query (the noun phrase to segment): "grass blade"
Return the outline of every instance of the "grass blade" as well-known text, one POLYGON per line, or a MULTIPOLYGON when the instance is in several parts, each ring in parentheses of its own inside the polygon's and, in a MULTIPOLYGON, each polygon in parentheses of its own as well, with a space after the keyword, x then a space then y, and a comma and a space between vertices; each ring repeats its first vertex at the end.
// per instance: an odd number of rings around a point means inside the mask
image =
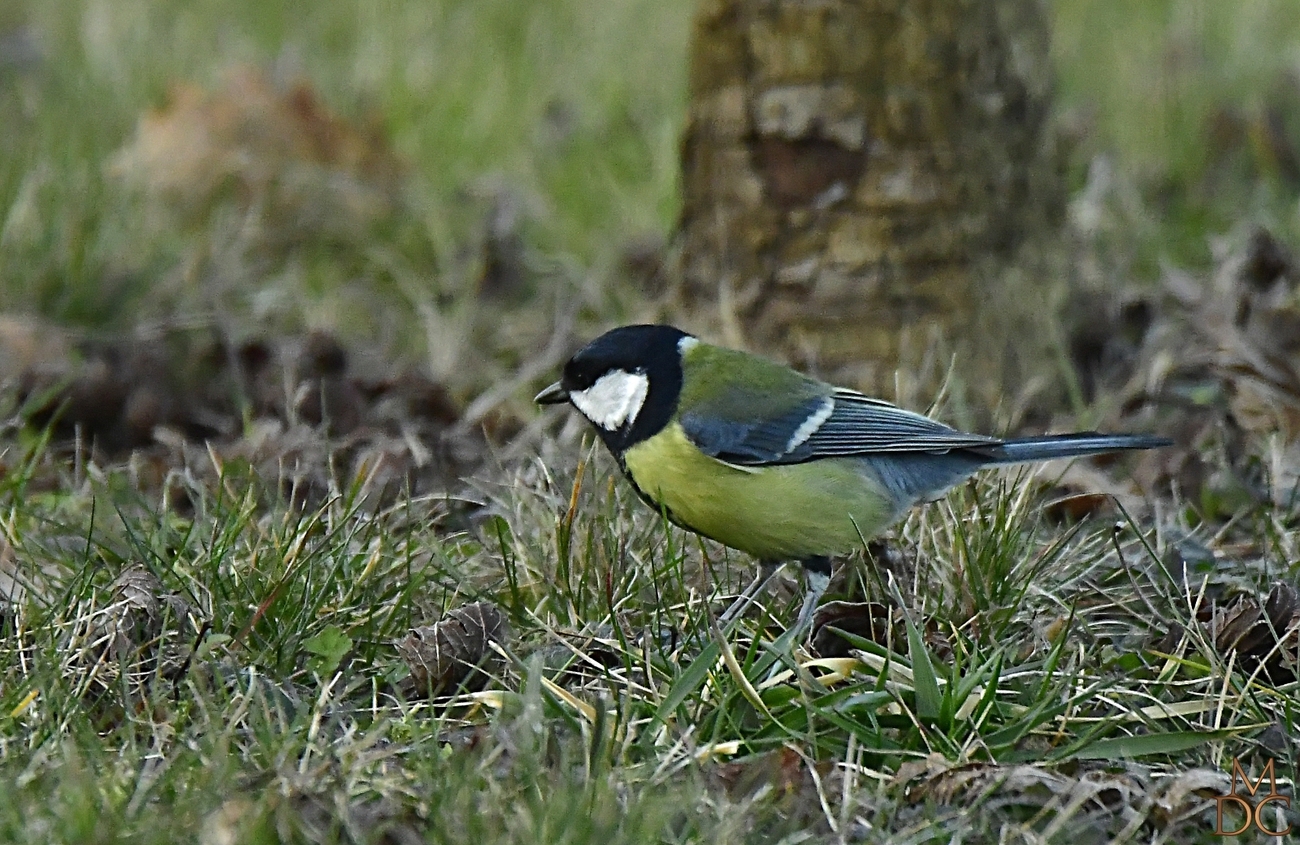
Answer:
POLYGON ((1069 755, 1066 759, 1087 760, 1106 760, 1115 761, 1151 755, 1174 754, 1194 748, 1207 742, 1229 738, 1238 732, 1231 730, 1214 730, 1210 731, 1186 731, 1107 738, 1093 742, 1069 755))
POLYGON ((917 628, 909 619, 906 624, 910 658, 912 666, 917 716, 923 721, 932 723, 938 720, 941 714, 943 700, 940 691, 937 676, 929 653, 917 628))

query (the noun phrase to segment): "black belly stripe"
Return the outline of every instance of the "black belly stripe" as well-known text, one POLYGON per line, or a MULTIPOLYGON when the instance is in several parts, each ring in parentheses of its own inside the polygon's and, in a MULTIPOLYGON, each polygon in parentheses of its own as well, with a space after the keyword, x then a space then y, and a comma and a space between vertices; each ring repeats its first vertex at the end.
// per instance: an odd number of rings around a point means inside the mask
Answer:
POLYGON ((830 576, 832 571, 831 559, 823 555, 818 555, 799 560, 802 566, 806 569, 819 575, 830 576))

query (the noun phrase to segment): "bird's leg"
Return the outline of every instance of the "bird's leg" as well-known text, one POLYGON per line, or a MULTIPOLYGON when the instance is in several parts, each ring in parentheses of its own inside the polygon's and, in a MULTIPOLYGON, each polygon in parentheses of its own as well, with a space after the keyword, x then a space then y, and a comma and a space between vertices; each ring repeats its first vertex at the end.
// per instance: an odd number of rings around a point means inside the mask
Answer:
POLYGON ((801 637, 810 630, 818 602, 828 588, 831 574, 831 562, 827 556, 817 556, 802 560, 805 577, 805 598, 795 625, 796 637, 801 637))
POLYGON ((781 569, 783 562, 760 561, 760 570, 755 579, 751 582, 719 619, 719 626, 724 627, 733 619, 742 614, 754 600, 757 595, 765 590, 781 569))

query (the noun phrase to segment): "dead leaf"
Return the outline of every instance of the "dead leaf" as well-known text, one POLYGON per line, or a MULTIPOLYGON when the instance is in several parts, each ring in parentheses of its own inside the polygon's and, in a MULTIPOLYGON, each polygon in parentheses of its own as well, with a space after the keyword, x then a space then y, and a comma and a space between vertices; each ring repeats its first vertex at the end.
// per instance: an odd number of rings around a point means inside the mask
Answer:
POLYGON ((820 657, 848 657, 856 647, 831 628, 838 629, 890 649, 906 652, 906 635, 901 614, 891 610, 887 605, 877 602, 853 603, 833 600, 819 606, 814 615, 812 625, 812 646, 820 657))
POLYGON ((1048 502, 1042 507, 1048 519, 1056 523, 1071 523, 1102 515, 1112 515, 1116 512, 1115 501, 1108 494, 1093 492, 1086 492, 1063 496, 1048 502))
POLYGON ((1211 609, 1208 625, 1215 647, 1224 655, 1236 650, 1240 670, 1251 674, 1258 670, 1275 683, 1287 683, 1298 678, 1297 669, 1300 664, 1300 595, 1294 587, 1278 581, 1262 601, 1258 595, 1243 596, 1227 607, 1217 606, 1211 609))
POLYGON ((407 168, 389 145, 377 120, 365 126, 352 123, 326 107, 308 81, 280 86, 258 69, 240 65, 227 72, 222 88, 209 93, 190 83, 173 84, 166 105, 140 117, 134 138, 112 158, 111 172, 192 223, 203 222, 219 202, 232 202, 267 219, 272 225, 257 227, 262 246, 289 247, 306 233, 351 239, 364 236, 372 224, 390 215, 397 206, 407 168))
POLYGON ((34 367, 51 368, 56 370, 66 368, 73 357, 73 349, 66 332, 33 316, 8 313, 0 313, 0 383, 16 378, 22 373, 34 367))

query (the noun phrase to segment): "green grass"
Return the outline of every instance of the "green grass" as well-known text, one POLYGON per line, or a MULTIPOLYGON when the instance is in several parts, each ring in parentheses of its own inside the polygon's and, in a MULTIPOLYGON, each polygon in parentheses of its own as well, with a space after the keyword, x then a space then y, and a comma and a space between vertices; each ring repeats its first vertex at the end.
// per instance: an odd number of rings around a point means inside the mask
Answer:
MULTIPOLYGON (((985 477, 906 519, 876 567, 857 560, 828 598, 869 600, 896 612, 885 637, 845 633, 850 656, 818 661, 782 634, 799 601, 788 583, 727 632, 707 622, 753 573, 751 560, 666 526, 613 478, 612 462, 564 433, 469 480, 481 505, 386 491, 336 470, 309 496, 294 495, 290 453, 282 477, 237 460, 189 452, 160 487, 139 461, 104 466, 27 426, 6 387, 0 396, 0 569, 28 585, 0 614, 0 841, 716 842, 882 841, 915 842, 1214 841, 1211 795, 1237 758, 1296 776, 1297 683, 1277 683, 1216 646, 1202 617, 1206 608, 1298 578, 1294 510, 1248 501, 1223 514, 1166 499, 1156 512, 1063 526, 1044 520, 1038 484, 1005 476, 985 477), (487 687, 428 702, 412 686, 396 642, 446 611, 480 599, 497 603, 515 631, 487 687), (1219 556, 1183 577, 1178 549, 1190 539, 1219 556)), ((626 319, 640 300, 618 265, 625 244, 672 228, 691 3, 451 2, 194 3, 177 0, 18 0, 0 7, 0 30, 27 25, 44 57, 32 66, 0 65, 0 307, 104 331, 152 320, 226 320, 251 333, 324 326, 428 366, 467 398, 542 348, 556 301, 594 323, 626 319), (219 202, 201 226, 150 203, 111 175, 110 161, 176 81, 213 89, 241 63, 309 80, 326 106, 361 125, 373 115, 410 169, 396 214, 360 231, 272 250, 244 237, 247 222, 219 202), (475 299, 493 207, 513 206, 530 306, 518 310, 475 299)), ((1054 2, 1063 112, 1078 141, 1071 165, 1083 192, 1089 160, 1104 152, 1116 167, 1095 242, 1126 283, 1152 275, 1160 259, 1203 262, 1210 235, 1262 221, 1294 241, 1296 189, 1268 146, 1252 141, 1269 109, 1285 106, 1298 14, 1283 0, 1237 4, 1054 2), (1222 145, 1211 131, 1226 108, 1222 145)))
MULTIPOLYGON (((1195 607, 1222 579, 1174 583, 1165 568, 1169 540, 1136 522, 1087 524, 1073 530, 1042 524, 1032 484, 993 476, 908 519, 896 538, 911 570, 856 568, 841 589, 904 609, 893 641, 847 635, 854 657, 816 661, 782 634, 798 597, 765 596, 759 612, 723 634, 707 625, 726 591, 747 579, 749 563, 661 524, 595 457, 574 494, 575 476, 530 462, 488 494, 488 515, 471 528, 447 529, 439 501, 405 499, 376 511, 363 482, 341 478, 319 509, 295 510, 277 485, 234 467, 187 483, 184 507, 161 508, 118 471, 52 480, 60 464, 36 442, 25 455, 13 453, 1 493, 4 541, 29 592, 8 613, 0 653, 0 776, 14 785, 0 815, 5 841, 163 841, 223 831, 239 840, 377 841, 397 829, 440 841, 770 841, 802 831, 819 838, 845 833, 934 842, 1015 822, 1041 832, 1059 819, 1073 783, 1145 777, 1153 794, 1178 773, 1199 768, 1223 772, 1269 724, 1295 735, 1295 683, 1277 688, 1249 667, 1226 664, 1195 622, 1195 607), (484 599, 498 603, 513 624, 508 661, 485 689, 427 703, 402 683, 408 671, 393 643, 441 610, 484 599), (164 594, 184 600, 150 617, 130 616, 118 576, 133 567, 154 573, 164 594), (995 785, 1026 764, 1052 781, 1055 791, 995 785), (1152 644, 1175 625, 1189 632, 1172 654, 1156 653, 1152 644), (975 785, 942 798, 946 778, 983 771, 975 785)), ((1161 813, 1138 790, 1122 815, 1090 802, 1069 810, 1086 830, 1187 840, 1206 831, 1206 800, 1193 796, 1161 813)), ((1266 554, 1260 568, 1230 575, 1265 590, 1279 563, 1266 554)))

